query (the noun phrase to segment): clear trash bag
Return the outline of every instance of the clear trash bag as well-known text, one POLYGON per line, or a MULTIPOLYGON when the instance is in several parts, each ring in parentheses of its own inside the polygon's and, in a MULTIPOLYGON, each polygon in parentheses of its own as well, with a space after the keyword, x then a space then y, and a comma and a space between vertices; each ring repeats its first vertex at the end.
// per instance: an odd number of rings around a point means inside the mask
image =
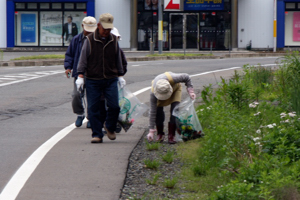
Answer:
POLYGON ((181 135, 182 141, 186 141, 202 137, 204 135, 203 130, 195 110, 194 105, 194 101, 189 97, 188 97, 178 104, 174 109, 172 115, 176 117, 176 124, 177 130, 181 135))
POLYGON ((148 106, 145 104, 141 103, 137 97, 125 86, 123 88, 119 88, 119 101, 120 111, 119 115, 118 122, 126 132, 128 131, 135 121, 139 118, 148 110, 148 106))

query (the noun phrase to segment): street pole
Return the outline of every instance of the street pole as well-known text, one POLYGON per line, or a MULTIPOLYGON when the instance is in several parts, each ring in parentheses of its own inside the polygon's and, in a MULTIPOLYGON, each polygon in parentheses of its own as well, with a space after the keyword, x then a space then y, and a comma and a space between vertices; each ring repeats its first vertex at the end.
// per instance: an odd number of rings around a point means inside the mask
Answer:
POLYGON ((163 32, 163 11, 162 13, 163 7, 162 0, 159 0, 158 3, 159 7, 158 5, 158 46, 159 54, 162 54, 162 48, 163 32))
POLYGON ((274 44, 273 51, 274 52, 276 52, 277 40, 277 0, 274 0, 274 12, 273 17, 274 15, 273 26, 273 35, 274 39, 273 46, 274 44))

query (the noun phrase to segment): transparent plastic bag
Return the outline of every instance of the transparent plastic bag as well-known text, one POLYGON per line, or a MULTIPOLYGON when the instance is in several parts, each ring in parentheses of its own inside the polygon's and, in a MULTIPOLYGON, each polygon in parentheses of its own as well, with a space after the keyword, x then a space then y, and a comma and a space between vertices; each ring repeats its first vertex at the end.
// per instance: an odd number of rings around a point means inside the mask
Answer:
POLYGON ((194 101, 189 97, 188 97, 178 104, 174 109, 172 115, 176 117, 176 126, 178 131, 180 132, 182 140, 185 141, 194 139, 199 138, 203 136, 203 130, 195 110, 194 105, 194 101))
POLYGON ((119 88, 119 101, 120 111, 118 121, 119 123, 125 131, 126 132, 128 131, 135 121, 139 118, 148 110, 148 106, 145 104, 141 103, 137 97, 125 86, 123 88, 119 88))

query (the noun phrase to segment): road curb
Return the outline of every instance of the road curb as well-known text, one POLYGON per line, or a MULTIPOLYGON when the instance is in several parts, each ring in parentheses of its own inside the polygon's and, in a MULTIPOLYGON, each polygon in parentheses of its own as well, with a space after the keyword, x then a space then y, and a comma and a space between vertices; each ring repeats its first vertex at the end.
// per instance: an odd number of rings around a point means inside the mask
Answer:
MULTIPOLYGON (((148 56, 140 57, 128 57, 127 60, 128 62, 147 61, 168 60, 181 60, 200 59, 215 59, 232 58, 236 58, 257 57, 275 57, 288 55, 285 53, 246 53, 248 54, 241 53, 237 54, 233 53, 230 54, 225 54, 221 56, 169 56, 147 57, 148 56)), ((44 66, 63 65, 64 63, 64 59, 48 59, 46 60, 29 60, 7 61, 0 61, 0 67, 15 67, 34 66, 44 66)))

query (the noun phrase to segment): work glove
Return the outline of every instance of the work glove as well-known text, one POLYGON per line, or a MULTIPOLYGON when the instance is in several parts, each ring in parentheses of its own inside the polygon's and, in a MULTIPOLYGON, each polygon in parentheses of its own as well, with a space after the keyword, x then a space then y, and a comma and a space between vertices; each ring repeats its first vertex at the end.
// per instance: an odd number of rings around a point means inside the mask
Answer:
POLYGON ((194 100, 195 100, 196 96, 195 92, 194 94, 194 89, 192 88, 187 88, 187 90, 191 99, 194 100))
POLYGON ((155 134, 156 129, 150 129, 148 135, 147 133, 147 138, 149 142, 153 141, 154 137, 154 132, 155 134))
POLYGON ((80 93, 80 88, 82 91, 84 83, 84 78, 78 77, 75 83, 76 83, 77 88, 77 92, 78 90, 80 93))
POLYGON ((119 81, 120 88, 123 88, 126 84, 126 82, 124 78, 122 77, 118 77, 118 81, 119 81))

